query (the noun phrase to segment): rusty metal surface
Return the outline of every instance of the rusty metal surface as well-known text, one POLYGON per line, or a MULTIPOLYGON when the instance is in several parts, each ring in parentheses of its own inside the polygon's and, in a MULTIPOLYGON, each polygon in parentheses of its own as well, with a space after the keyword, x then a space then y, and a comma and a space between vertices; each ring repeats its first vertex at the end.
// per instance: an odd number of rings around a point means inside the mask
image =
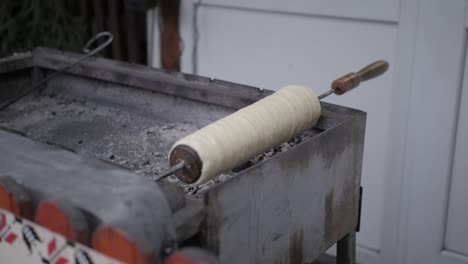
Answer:
MULTIPOLYGON (((132 64, 100 58, 92 58, 80 64, 81 66, 68 71, 83 78, 92 78, 98 80, 112 82, 116 84, 129 86, 146 90, 175 96, 179 98, 190 99, 224 107, 236 108, 240 108, 252 103, 272 93, 272 91, 264 90, 248 86, 219 80, 206 77, 198 76, 176 72, 170 73, 160 70, 140 65, 132 64)), ((44 48, 37 48, 32 53, 34 63, 33 65, 44 69, 57 70, 65 66, 71 61, 79 58, 80 54, 65 52, 44 48)), ((3 64, 0 68, 0 73, 2 73, 3 64)), ((22 60, 16 60, 17 63, 22 60)))
POLYGON ((182 51, 182 45, 183 41, 180 35, 179 29, 180 9, 180 0, 161 0, 160 3, 159 13, 160 19, 160 47, 161 61, 160 61, 162 68, 171 71, 180 71, 180 63, 182 51))
MULTIPOLYGON (((189 214, 197 215, 197 224, 179 229, 188 234, 179 237, 190 238, 199 227, 198 242, 216 253, 222 263, 291 263, 310 262, 346 234, 355 230, 357 222, 360 180, 366 113, 322 102, 322 115, 316 127, 304 132, 301 136, 256 157, 248 163, 200 188, 197 193, 189 189, 188 194, 205 203, 206 214, 194 209, 176 221, 190 222, 189 214)), ((197 76, 163 72, 155 69, 97 58, 92 58, 68 73, 50 81, 44 88, 0 113, 0 128, 17 131, 34 140, 63 147, 85 157, 103 159, 115 165, 122 166, 142 175, 154 175, 168 166, 166 154, 174 142, 181 137, 271 93, 270 91, 197 76)), ((9 61, 6 70, 0 62, 0 102, 10 96, 11 90, 22 87, 17 83, 30 81, 34 72, 38 75, 61 68, 78 55, 37 48, 27 60, 32 60, 34 69, 28 73, 24 67, 17 70, 11 65, 22 63, 9 61)), ((85 175, 82 181, 90 181, 85 175)))
POLYGON ((350 118, 337 126, 328 129, 305 142, 299 144, 289 150, 251 168, 207 192, 207 202, 206 245, 219 253, 221 263, 305 263, 310 262, 343 236, 356 228, 358 215, 360 178, 361 172, 365 122, 365 115, 361 112, 349 111, 350 118))

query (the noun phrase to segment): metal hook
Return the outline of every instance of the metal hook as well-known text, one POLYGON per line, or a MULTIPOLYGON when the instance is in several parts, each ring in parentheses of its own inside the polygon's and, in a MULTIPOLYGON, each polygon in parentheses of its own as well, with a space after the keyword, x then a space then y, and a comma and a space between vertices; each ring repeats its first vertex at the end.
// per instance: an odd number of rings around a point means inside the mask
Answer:
POLYGON ((94 55, 109 45, 113 40, 113 35, 109 32, 100 32, 88 41, 83 48, 83 52, 87 54, 83 56, 78 60, 51 74, 45 78, 35 84, 28 89, 25 92, 3 104, 0 108, 2 110, 15 103, 32 92, 43 84, 60 74, 64 72, 81 63, 81 62, 94 55), (107 41, 94 49, 90 51, 89 48, 94 42, 104 36, 108 37, 107 41))
POLYGON ((82 50, 85 54, 91 53, 89 54, 95 54, 97 53, 109 45, 113 40, 113 35, 109 32, 101 32, 97 34, 86 43, 82 50), (89 49, 90 46, 99 39, 102 37, 108 37, 107 41, 94 49, 91 52, 89 49))

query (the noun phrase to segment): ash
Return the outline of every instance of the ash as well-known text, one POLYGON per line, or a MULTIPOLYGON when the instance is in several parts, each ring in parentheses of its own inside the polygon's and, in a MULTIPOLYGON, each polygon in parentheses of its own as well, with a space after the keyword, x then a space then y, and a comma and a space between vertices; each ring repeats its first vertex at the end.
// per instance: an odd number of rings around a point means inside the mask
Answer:
MULTIPOLYGON (((144 176, 154 176, 159 174, 169 167, 167 154, 174 143, 179 139, 199 129, 195 124, 183 122, 172 122, 150 115, 144 115, 136 109, 123 109, 117 105, 111 105, 99 104, 65 95, 48 94, 24 99, 19 103, 12 105, 5 110, 0 112, 0 125, 23 133, 28 137, 46 143, 60 146, 83 155, 104 160, 128 169, 144 176)), ((311 128, 298 136, 253 158, 244 164, 209 181, 199 186, 186 185, 178 181, 174 175, 166 180, 179 184, 184 187, 187 194, 201 197, 207 190, 216 185, 226 181, 247 169, 273 157, 277 154, 283 152, 317 134, 317 130, 311 128)))
POLYGON ((127 109, 122 109, 117 106, 98 104, 88 101, 82 101, 62 95, 52 95, 36 97, 11 106, 0 113, 0 125, 23 133, 28 137, 42 142, 63 147, 83 155, 107 161, 121 166, 140 174, 148 176, 156 175, 168 168, 167 153, 177 140, 199 129, 195 124, 180 122, 170 122, 127 109))

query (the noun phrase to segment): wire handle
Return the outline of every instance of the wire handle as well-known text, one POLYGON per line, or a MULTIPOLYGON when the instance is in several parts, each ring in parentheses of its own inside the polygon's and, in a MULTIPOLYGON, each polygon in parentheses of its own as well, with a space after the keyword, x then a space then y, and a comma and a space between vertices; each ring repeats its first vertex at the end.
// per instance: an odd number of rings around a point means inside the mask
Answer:
POLYGON ((43 84, 62 73, 81 63, 83 61, 90 57, 94 56, 94 55, 108 46, 113 40, 113 35, 109 32, 100 32, 88 41, 83 48, 83 51, 86 55, 83 56, 78 60, 51 74, 30 87, 30 88, 16 97, 4 103, 0 106, 0 110, 3 110, 28 95, 43 84), (104 36, 108 37, 107 41, 92 50, 89 50, 89 47, 96 41, 104 36))
POLYGON ((85 54, 92 54, 91 56, 97 53, 109 45, 113 40, 113 35, 109 32, 104 31, 97 34, 87 42, 84 46, 82 50, 85 54), (99 39, 103 37, 107 37, 108 39, 102 44, 91 51, 90 52, 89 47, 99 39))

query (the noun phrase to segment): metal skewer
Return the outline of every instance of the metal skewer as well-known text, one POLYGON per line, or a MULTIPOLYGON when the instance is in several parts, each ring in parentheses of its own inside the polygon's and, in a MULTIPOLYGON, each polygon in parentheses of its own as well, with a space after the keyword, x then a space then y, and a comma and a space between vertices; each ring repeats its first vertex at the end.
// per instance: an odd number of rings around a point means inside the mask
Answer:
POLYGON ((177 171, 181 170, 185 167, 185 163, 184 161, 180 161, 180 162, 173 166, 172 166, 168 169, 162 173, 158 175, 157 175, 152 179, 155 181, 159 181, 171 175, 176 173, 177 171))
POLYGON ((97 34, 86 43, 82 50, 86 54, 78 60, 51 74, 33 85, 23 93, 12 99, 6 102, 0 106, 0 110, 3 110, 31 93, 43 84, 55 77, 70 69, 79 64, 88 58, 93 56, 102 50, 110 44, 113 40, 113 35, 109 32, 101 32, 97 34), (104 43, 92 50, 88 50, 90 46, 101 37, 109 37, 104 43))
MULTIPOLYGON (((321 100, 334 93, 334 94, 341 95, 357 87, 360 83, 371 79, 381 75, 386 72, 389 66, 388 62, 381 60, 375 62, 368 65, 360 70, 356 73, 350 73, 339 78, 333 81, 331 85, 331 89, 317 97, 321 100)), ((161 174, 157 175, 153 178, 155 181, 159 181, 185 168, 185 164, 184 161, 180 161, 180 162, 172 166, 161 174)))
POLYGON ((333 92, 334 94, 335 89, 332 89, 324 93, 319 96, 318 97, 319 101, 320 100, 332 94, 333 92))

